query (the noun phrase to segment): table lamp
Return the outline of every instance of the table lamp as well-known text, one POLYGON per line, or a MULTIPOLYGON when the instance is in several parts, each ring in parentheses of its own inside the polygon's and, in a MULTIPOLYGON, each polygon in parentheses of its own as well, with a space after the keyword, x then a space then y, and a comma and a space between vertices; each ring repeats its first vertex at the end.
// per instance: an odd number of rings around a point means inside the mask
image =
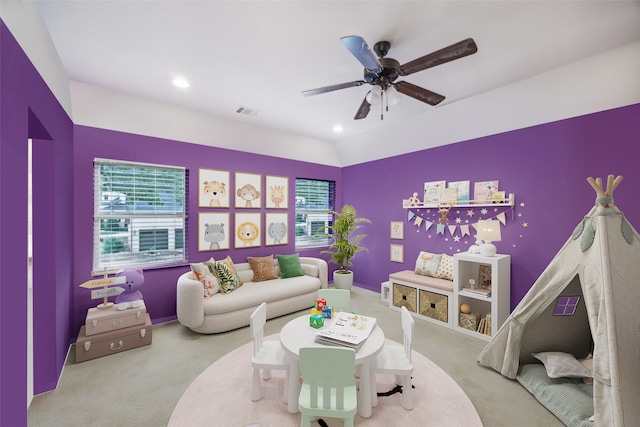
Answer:
POLYGON ((491 242, 499 241, 501 240, 500 223, 499 221, 487 220, 478 220, 477 239, 485 242, 480 247, 480 255, 491 257, 496 255, 497 251, 495 246, 491 242))

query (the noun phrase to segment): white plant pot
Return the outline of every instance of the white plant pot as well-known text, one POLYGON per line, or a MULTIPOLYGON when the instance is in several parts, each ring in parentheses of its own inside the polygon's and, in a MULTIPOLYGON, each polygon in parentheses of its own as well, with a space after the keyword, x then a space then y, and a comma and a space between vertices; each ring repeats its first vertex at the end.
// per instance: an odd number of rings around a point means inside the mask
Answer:
POLYGON ((347 274, 342 273, 338 273, 339 269, 333 272, 333 283, 335 288, 340 289, 344 289, 351 290, 353 283, 353 272, 349 270, 347 274))

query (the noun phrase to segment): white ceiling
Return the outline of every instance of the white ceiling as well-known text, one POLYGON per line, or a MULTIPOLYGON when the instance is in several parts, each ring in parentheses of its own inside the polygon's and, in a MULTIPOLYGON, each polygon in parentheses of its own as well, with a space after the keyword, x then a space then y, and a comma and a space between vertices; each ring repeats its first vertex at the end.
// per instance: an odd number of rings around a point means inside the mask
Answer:
MULTIPOLYGON (((428 124, 436 120, 448 123, 473 122, 473 117, 450 117, 477 108, 474 101, 483 95, 640 41, 640 1, 215 1, 74 1, 38 0, 38 5, 70 80, 76 82, 185 107, 218 117, 291 132, 335 144, 344 164, 357 162, 342 147, 350 141, 359 141, 393 128, 394 138, 402 140, 404 132, 416 134, 416 123, 428 124), (383 39, 392 43, 388 56, 402 64, 471 36, 478 45, 476 54, 401 78, 447 97, 437 108, 406 97, 381 118, 374 106, 366 119, 356 121, 352 119, 370 86, 366 85, 305 98, 300 94, 304 90, 362 79, 362 66, 340 43, 341 36, 361 34, 371 46, 383 39), (185 76, 192 87, 179 90, 170 83, 174 76, 185 76), (235 112, 240 106, 260 111, 256 117, 246 117, 235 112), (336 123, 345 129, 338 135, 331 130, 336 123)), ((558 82, 548 87, 548 93, 536 93, 552 108, 558 82)), ((507 105, 526 105, 520 91, 517 99, 501 100, 507 105)), ((478 129, 477 134, 489 134, 493 129, 478 129)), ((380 156, 394 152, 387 146, 380 156)), ((540 109, 532 109, 527 115, 536 115, 540 109)), ((582 88, 586 93, 598 88, 582 88)), ((264 153, 264 146, 254 151, 264 153)))

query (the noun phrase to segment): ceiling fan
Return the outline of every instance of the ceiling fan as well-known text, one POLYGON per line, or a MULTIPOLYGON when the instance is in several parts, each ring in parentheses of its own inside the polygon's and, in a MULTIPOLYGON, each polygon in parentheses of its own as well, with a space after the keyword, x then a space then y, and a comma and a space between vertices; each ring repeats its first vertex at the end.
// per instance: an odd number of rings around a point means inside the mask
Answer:
POLYGON ((368 93, 354 116, 355 121, 367 117, 372 104, 382 100, 382 96, 386 97, 388 111, 388 105, 397 102, 400 93, 434 106, 445 100, 444 96, 404 81, 395 82, 398 77, 405 76, 473 54, 477 52, 477 47, 473 39, 469 38, 401 65, 396 59, 385 58, 391 45, 389 41, 380 41, 375 44, 372 51, 362 36, 353 35, 340 38, 342 43, 364 67, 364 79, 360 80, 349 82, 303 91, 303 96, 311 96, 342 89, 359 86, 366 83, 373 86, 372 90, 368 93))

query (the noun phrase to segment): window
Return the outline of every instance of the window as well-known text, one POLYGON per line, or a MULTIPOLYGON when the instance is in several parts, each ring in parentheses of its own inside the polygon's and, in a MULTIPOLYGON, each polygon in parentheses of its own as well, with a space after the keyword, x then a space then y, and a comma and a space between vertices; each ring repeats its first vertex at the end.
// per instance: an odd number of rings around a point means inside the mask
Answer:
POLYGON ((335 182, 331 181, 327 181, 306 179, 296 179, 296 199, 295 208, 296 212, 295 233, 295 239, 296 249, 303 248, 328 246, 330 242, 328 238, 315 236, 318 231, 322 231, 323 227, 331 225, 333 216, 326 211, 335 209, 335 182))
POLYGON ((188 176, 184 168, 99 159, 94 159, 94 224, 93 267, 94 272, 117 269, 125 267, 142 267, 174 265, 186 262, 188 258, 185 250, 186 222, 186 192, 188 176))

